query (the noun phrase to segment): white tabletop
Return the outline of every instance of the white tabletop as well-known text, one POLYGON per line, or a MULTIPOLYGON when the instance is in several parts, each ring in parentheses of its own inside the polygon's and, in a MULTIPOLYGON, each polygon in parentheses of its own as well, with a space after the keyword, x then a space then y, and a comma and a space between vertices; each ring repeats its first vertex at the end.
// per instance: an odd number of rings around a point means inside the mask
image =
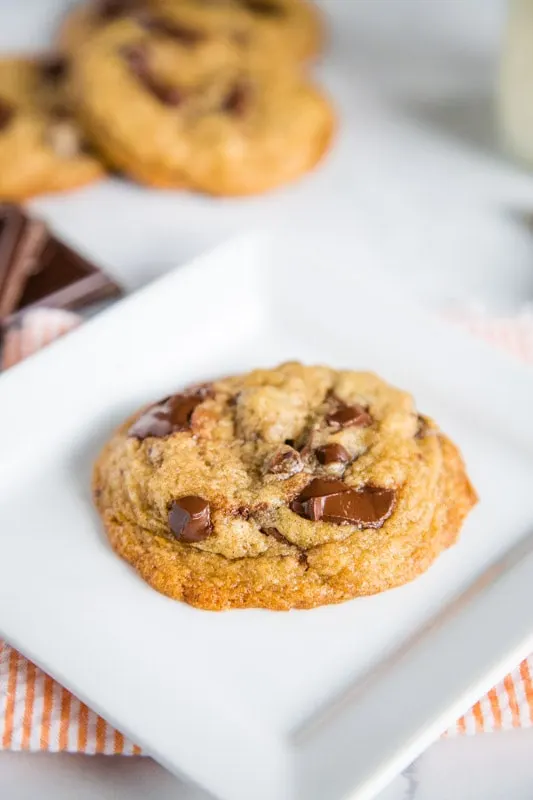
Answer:
MULTIPOLYGON (((533 730, 438 741, 380 795, 378 800, 531 800, 533 792, 533 762, 531 758, 533 730)), ((13 754, 0 754, 0 793, 7 800, 124 800, 204 800, 211 800, 203 791, 186 786, 148 758, 96 756, 13 754)))
MULTIPOLYGON (((533 241, 529 222, 533 207, 533 179, 505 162, 499 151, 491 113, 492 83, 506 0, 322 0, 334 19, 351 21, 336 25, 334 59, 355 71, 385 107, 394 108, 400 119, 367 156, 372 163, 365 179, 381 179, 389 161, 394 173, 385 196, 368 183, 368 224, 380 221, 374 240, 384 260, 399 263, 422 296, 440 305, 452 299, 466 304, 472 298, 494 311, 516 310, 533 300, 533 241), (413 174, 411 156, 416 151, 417 174, 413 174)), ((125 188, 117 183, 64 199, 39 201, 34 205, 67 234, 92 250, 131 289, 234 231, 256 223, 259 209, 276 209, 275 195, 261 206, 253 201, 216 206, 200 197, 177 217, 172 196, 146 197, 141 190, 131 189, 127 219, 113 219, 111 214, 93 214, 96 195, 109 210, 120 204, 125 188), (149 236, 143 227, 147 208, 152 223, 149 236)), ((529 800, 533 795, 533 730, 438 741, 381 795, 381 800, 508 800, 529 800)), ((207 800, 204 793, 183 785, 149 759, 1 753, 0 758, 0 796, 9 800, 142 800, 207 800)), ((0 48, 13 49, 43 44, 67 0, 0 0, 0 48)), ((338 233, 345 210, 332 206, 322 225, 341 240, 350 230, 338 233)), ((306 221, 300 221, 296 236, 305 231, 306 221)))

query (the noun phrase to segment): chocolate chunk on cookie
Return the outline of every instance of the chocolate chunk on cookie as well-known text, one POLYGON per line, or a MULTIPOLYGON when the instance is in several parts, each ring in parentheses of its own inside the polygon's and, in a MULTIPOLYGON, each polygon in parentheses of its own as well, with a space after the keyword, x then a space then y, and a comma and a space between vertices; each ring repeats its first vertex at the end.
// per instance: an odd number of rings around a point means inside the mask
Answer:
POLYGON ((129 435, 140 440, 150 437, 162 438, 177 432, 190 431, 193 412, 204 400, 202 393, 194 395, 180 394, 169 397, 152 406, 139 417, 129 430, 129 435))
POLYGON ((279 17, 283 16, 284 12, 283 6, 273 0, 241 0, 242 4, 253 13, 269 17, 279 17))
POLYGON ((0 98, 0 132, 7 127, 10 123, 14 115, 15 111, 14 106, 10 103, 0 98))
POLYGON ((341 444, 335 443, 331 443, 319 447, 316 451, 317 460, 323 465, 336 464, 347 464, 351 459, 350 453, 341 444))
POLYGON ((301 516, 314 521, 321 520, 338 524, 350 524, 363 528, 370 527, 374 528, 381 527, 392 511, 395 499, 394 491, 386 489, 381 489, 371 486, 366 486, 355 489, 344 483, 336 480, 315 478, 290 505, 291 509, 301 516))
POLYGON ((184 46, 193 47, 203 40, 207 35, 205 31, 170 19, 156 16, 149 14, 136 17, 147 31, 164 36, 184 46))
POLYGON ((129 15, 145 5, 142 0, 97 0, 94 2, 93 13, 95 17, 105 21, 113 20, 123 16, 129 15))
POLYGON ((38 70, 41 77, 44 81, 55 84, 66 79, 69 68, 69 60, 63 55, 57 54, 46 57, 44 57, 38 65, 38 70))
POLYGON ((267 458, 263 467, 264 473, 274 475, 280 478, 288 478, 302 471, 304 465, 301 457, 299 453, 291 447, 284 444, 275 449, 267 458))
POLYGON ((358 404, 350 405, 339 403, 337 408, 326 417, 327 424, 337 428, 343 428, 351 426, 366 427, 372 424, 372 417, 363 406, 358 404))
POLYGON ((202 498, 197 496, 187 496, 174 501, 169 512, 169 525, 174 535, 181 540, 188 542, 197 542, 202 541, 208 537, 211 531, 210 512, 209 503, 202 498))
POLYGON ((131 73, 148 92, 152 96, 164 105, 172 107, 178 106, 182 102, 183 96, 182 92, 178 87, 159 78, 150 63, 149 53, 146 47, 140 45, 124 46, 120 52, 128 66, 131 73))

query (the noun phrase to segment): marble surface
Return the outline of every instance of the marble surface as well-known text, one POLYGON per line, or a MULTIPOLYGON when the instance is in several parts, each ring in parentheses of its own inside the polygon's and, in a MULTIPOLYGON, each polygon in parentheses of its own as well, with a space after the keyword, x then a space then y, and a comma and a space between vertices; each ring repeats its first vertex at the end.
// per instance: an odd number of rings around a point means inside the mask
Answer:
MULTIPOLYGON (((391 104, 410 130, 420 132, 416 181, 412 174, 409 148, 398 133, 387 155, 393 160, 398 191, 368 210, 370 218, 378 214, 387 232, 382 250, 392 258, 401 252, 406 264, 441 261, 448 269, 422 270, 409 275, 428 297, 446 299, 454 287, 463 300, 474 300, 496 310, 518 309, 533 299, 533 242, 530 223, 533 210, 533 179, 506 162, 499 148, 491 101, 497 65, 497 52, 505 10, 505 0, 356 0, 323 0, 326 8, 352 5, 351 24, 336 30, 336 53, 373 87, 385 103, 391 104), (393 223, 403 209, 405 223, 400 230, 393 223), (405 191, 410 190, 410 215, 405 216, 405 191), (403 234, 410 222, 417 235, 410 239, 403 234)), ((438 741, 380 795, 380 800, 529 800, 533 795, 532 730, 438 741)), ((0 797, 10 800, 141 800, 207 800, 205 793, 182 784, 149 759, 0 753, 0 797)), ((13 49, 43 43, 67 0, 0 0, 0 48, 13 49)), ((132 289, 165 269, 163 246, 147 257, 132 225, 130 243, 119 252, 111 248, 101 254, 132 289)), ((220 226, 192 232, 187 220, 175 231, 182 260, 234 226, 235 206, 220 213, 220 226)), ((99 241, 98 221, 89 219, 85 231, 87 242, 99 241)), ((91 191, 72 202, 77 215, 91 197, 91 191)), ((35 205, 54 217, 55 201, 35 205)), ((121 187, 110 186, 110 202, 120 198, 121 187)), ((167 225, 159 242, 170 236, 167 225)), ((70 211, 63 214, 67 230, 70 211)))
MULTIPOLYGON (((533 730, 438 741, 423 754, 379 796, 376 800, 531 800, 533 793, 533 730)), ((212 800, 203 791, 184 785, 149 758, 93 757, 62 755, 0 754, 0 796, 8 800, 120 800, 212 800)))

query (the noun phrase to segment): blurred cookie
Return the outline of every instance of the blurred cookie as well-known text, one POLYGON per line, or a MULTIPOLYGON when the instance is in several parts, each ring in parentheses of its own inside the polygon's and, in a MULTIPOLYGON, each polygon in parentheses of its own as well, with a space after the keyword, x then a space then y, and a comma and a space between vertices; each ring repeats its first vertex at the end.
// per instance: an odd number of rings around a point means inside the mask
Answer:
POLYGON ((70 53, 75 53, 92 36, 108 24, 142 10, 152 8, 157 5, 157 0, 90 0, 89 2, 81 3, 68 12, 60 28, 57 39, 58 47, 70 53))
POLYGON ((58 45, 73 54, 93 35, 110 23, 126 17, 149 12, 156 12, 160 9, 186 14, 192 19, 196 16, 199 25, 206 26, 214 32, 224 33, 232 28, 241 36, 243 28, 249 31, 248 35, 258 47, 270 54, 283 50, 290 60, 305 60, 317 54, 320 50, 323 38, 323 27, 316 6, 307 0, 94 0, 75 7, 66 18, 61 28, 58 39, 58 45))
POLYGON ((86 44, 75 63, 74 83, 81 99, 79 113, 88 134, 113 165, 144 184, 163 187, 187 187, 218 195, 255 194, 292 180, 313 167, 327 150, 334 128, 334 114, 328 100, 315 86, 284 65, 267 65, 250 55, 247 44, 234 37, 212 34, 208 26, 187 28, 187 35, 176 24, 174 15, 122 20, 108 26, 86 44))
POLYGON ((75 188, 96 180, 104 174, 104 168, 96 157, 88 150, 86 141, 72 113, 72 106, 68 84, 69 63, 64 59, 55 56, 38 58, 8 58, 0 60, 0 200, 21 200, 37 194, 75 188))
MULTIPOLYGON (((245 11, 257 32, 257 37, 262 39, 268 50, 283 48, 293 59, 303 61, 316 56, 321 50, 324 37, 324 29, 317 6, 308 0, 216 0, 215 5, 226 6, 245 11)), ((199 5, 209 4, 209 0, 192 0, 199 5)))
POLYGON ((208 194, 233 196, 254 194, 269 190, 294 180, 313 169, 328 151, 335 129, 335 115, 327 98, 314 84, 286 73, 257 73, 238 70, 216 78, 213 87, 213 105, 207 113, 188 120, 188 141, 190 156, 187 173, 192 186, 208 194))
POLYGON ((316 55, 321 48, 323 37, 323 29, 317 7, 306 0, 159 0, 158 7, 161 9, 166 7, 180 14, 186 13, 200 25, 208 27, 213 34, 219 33, 231 35, 232 30, 236 38, 246 42, 252 50, 252 56, 269 64, 276 63, 280 58, 289 64, 306 60, 316 55))

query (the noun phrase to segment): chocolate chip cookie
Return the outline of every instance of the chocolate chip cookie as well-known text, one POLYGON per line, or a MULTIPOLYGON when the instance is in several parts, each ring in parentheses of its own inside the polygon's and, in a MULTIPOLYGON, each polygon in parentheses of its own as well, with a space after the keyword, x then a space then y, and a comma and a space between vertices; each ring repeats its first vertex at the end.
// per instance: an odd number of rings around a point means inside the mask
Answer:
POLYGON ((78 187, 100 178, 105 173, 102 165, 90 151, 73 115, 68 84, 69 63, 63 58, 52 56, 33 59, 9 58, 0 60, 0 200, 21 200, 39 193, 58 191, 78 187))
POLYGON ((334 114, 326 97, 295 70, 261 64, 250 56, 247 41, 210 34, 209 29, 177 25, 175 15, 160 14, 124 19, 110 25, 86 45, 76 62, 74 83, 81 99, 79 116, 88 134, 110 163, 143 184, 162 187, 187 187, 215 195, 242 195, 258 193, 292 180, 311 169, 327 151, 334 128, 334 114))
MULTIPOLYGON (((292 63, 305 61, 317 55, 322 46, 323 36, 323 28, 316 4, 304 0, 170 0, 176 12, 182 12, 186 9, 191 16, 195 15, 199 23, 208 25, 213 32, 235 30, 241 38, 245 36, 258 57, 262 56, 271 63, 280 58, 292 63)), ((161 5, 169 0, 162 0, 161 5)))
POLYGON ((402 585, 427 570, 438 555, 457 540, 462 522, 477 500, 458 450, 430 419, 419 414, 410 395, 394 388, 373 374, 290 363, 190 387, 141 410, 118 429, 99 457, 94 470, 94 498, 112 546, 151 586, 171 597, 205 609, 257 607, 281 610, 336 603, 402 585))
MULTIPOLYGON (((244 9, 256 31, 257 36, 268 49, 281 46, 294 59, 302 61, 315 57, 322 49, 324 37, 324 30, 317 7, 314 3, 307 0, 217 0, 238 9, 244 9)), ((199 3, 209 2, 209 0, 195 0, 199 3)))
POLYGON ((66 18, 61 29, 58 44, 68 52, 74 53, 93 35, 113 21, 149 12, 156 12, 160 9, 189 15, 191 22, 197 21, 199 26, 208 25, 213 33, 219 32, 223 34, 232 27, 239 36, 245 35, 252 40, 255 48, 270 52, 283 50, 286 56, 298 62, 318 54, 323 38, 323 29, 316 6, 306 0, 94 0, 75 7, 66 18))
POLYGON ((156 8, 159 0, 92 0, 91 2, 81 3, 69 11, 59 31, 57 43, 58 47, 71 54, 75 54, 88 39, 107 25, 117 20, 142 12, 156 8))

